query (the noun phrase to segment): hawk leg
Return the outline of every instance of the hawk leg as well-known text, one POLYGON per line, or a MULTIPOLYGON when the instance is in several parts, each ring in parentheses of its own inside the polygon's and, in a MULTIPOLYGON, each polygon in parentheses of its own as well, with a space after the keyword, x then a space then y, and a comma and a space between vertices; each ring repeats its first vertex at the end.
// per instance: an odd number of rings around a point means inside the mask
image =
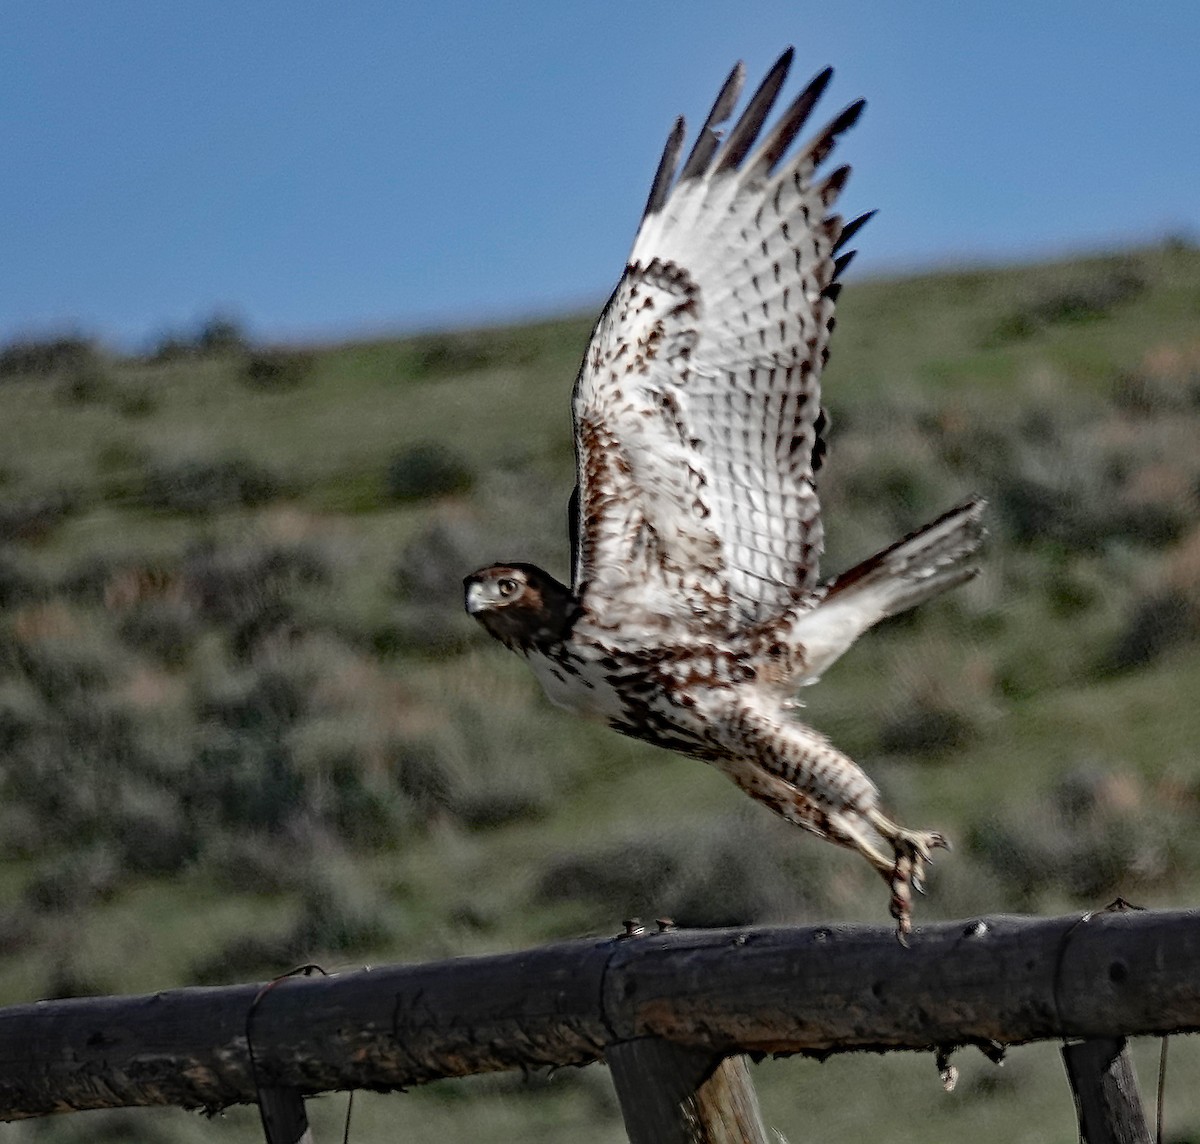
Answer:
POLYGON ((740 703, 726 724, 734 733, 728 741, 730 757, 709 759, 747 793, 793 823, 861 854, 882 876, 891 890, 890 914, 897 922, 897 936, 903 945, 912 928, 911 915, 913 890, 920 893, 933 850, 950 847, 940 832, 907 830, 891 820, 878 807, 878 790, 857 764, 831 746, 823 736, 800 722, 776 719, 752 703, 740 703))

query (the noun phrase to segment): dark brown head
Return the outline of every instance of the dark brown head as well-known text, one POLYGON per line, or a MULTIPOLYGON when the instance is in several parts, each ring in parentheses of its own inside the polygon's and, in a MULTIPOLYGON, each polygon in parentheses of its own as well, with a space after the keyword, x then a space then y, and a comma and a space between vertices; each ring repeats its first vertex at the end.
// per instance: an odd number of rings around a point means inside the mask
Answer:
POLYGON ((495 564, 472 574, 464 579, 466 609, 495 637, 513 650, 526 651, 566 640, 577 611, 577 603, 568 588, 540 569, 530 564, 495 564))

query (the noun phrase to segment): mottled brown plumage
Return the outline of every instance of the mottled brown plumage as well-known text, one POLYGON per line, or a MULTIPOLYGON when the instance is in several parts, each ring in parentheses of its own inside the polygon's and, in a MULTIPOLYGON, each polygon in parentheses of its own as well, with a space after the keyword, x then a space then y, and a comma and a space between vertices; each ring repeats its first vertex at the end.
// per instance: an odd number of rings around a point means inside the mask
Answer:
POLYGON ((682 168, 683 122, 678 121, 663 152, 626 270, 596 325, 573 391, 578 483, 573 503, 573 574, 570 588, 529 564, 495 565, 466 578, 466 607, 497 639, 527 658, 553 702, 630 735, 712 763, 753 797, 798 826, 862 853, 887 880, 901 937, 910 927, 911 895, 941 834, 902 829, 881 813, 877 788, 855 763, 794 716, 796 688, 815 682, 867 627, 973 576, 970 560, 982 537, 982 502, 971 500, 829 583, 819 579, 823 532, 815 475, 826 453, 819 389, 840 281, 853 252, 838 253, 868 215, 847 224, 831 209, 848 178, 848 166, 818 178, 818 168, 864 105, 853 103, 789 157, 789 152, 832 74, 820 73, 762 134, 791 62, 790 49, 776 64, 722 142, 720 132, 736 104, 744 75, 740 64, 732 71, 682 168))

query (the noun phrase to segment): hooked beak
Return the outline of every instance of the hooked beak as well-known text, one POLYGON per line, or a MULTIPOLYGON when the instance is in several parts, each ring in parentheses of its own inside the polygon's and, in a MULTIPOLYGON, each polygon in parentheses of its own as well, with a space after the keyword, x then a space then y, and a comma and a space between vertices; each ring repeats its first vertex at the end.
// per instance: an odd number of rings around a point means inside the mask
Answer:
POLYGON ((487 605, 483 584, 477 581, 468 584, 466 591, 465 604, 467 613, 473 615, 485 609, 487 605))

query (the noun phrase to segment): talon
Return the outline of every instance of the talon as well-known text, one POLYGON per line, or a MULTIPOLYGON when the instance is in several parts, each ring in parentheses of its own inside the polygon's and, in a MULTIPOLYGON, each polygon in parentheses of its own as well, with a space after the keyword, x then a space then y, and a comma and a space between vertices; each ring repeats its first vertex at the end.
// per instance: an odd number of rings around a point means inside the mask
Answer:
POLYGON ((933 865, 932 852, 939 849, 950 851, 950 842, 942 833, 935 831, 919 831, 906 829, 889 819, 880 811, 874 809, 867 812, 867 818, 871 825, 890 845, 893 855, 893 862, 874 860, 873 863, 888 883, 892 894, 891 913, 898 923, 898 938, 906 945, 906 935, 911 932, 911 906, 913 893, 925 894, 927 868, 933 865))
POLYGON ((909 856, 898 853, 890 881, 891 894, 890 913, 897 923, 896 936, 901 945, 908 947, 907 936, 911 931, 911 898, 913 862, 909 856))

